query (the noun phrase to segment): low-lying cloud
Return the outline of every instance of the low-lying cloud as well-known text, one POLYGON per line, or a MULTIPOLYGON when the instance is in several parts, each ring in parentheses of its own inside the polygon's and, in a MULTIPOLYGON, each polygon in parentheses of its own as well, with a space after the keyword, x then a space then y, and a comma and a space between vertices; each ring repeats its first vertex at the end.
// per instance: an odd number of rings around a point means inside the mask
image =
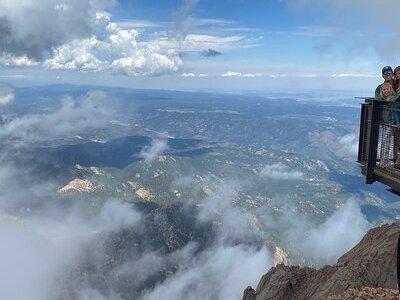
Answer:
MULTIPOLYGON (((337 136, 334 131, 326 130, 319 132, 313 132, 309 133, 309 137, 312 143, 314 143, 317 147, 321 147, 323 145, 339 157, 345 160, 350 161, 355 161, 357 156, 358 150, 358 135, 353 133, 346 134, 342 136, 337 136)), ((354 128, 353 132, 357 132, 357 128, 354 128)))
MULTIPOLYGON (((241 297, 244 289, 247 285, 256 285, 259 279, 274 263, 273 253, 270 253, 264 238, 256 228, 251 227, 248 215, 236 206, 241 188, 241 183, 233 180, 206 179, 200 187, 187 177, 177 181, 179 187, 185 186, 192 190, 205 189, 209 191, 199 206, 200 210, 197 221, 201 223, 214 222, 218 223, 217 235, 213 245, 195 256, 196 245, 190 244, 186 246, 186 257, 179 266, 178 271, 145 295, 143 299, 178 299, 183 298, 194 299, 237 299, 241 297)), ((196 203, 191 198, 186 205, 192 205, 196 203)))
POLYGON ((277 180, 297 180, 302 179, 304 178, 304 174, 302 172, 294 170, 287 166, 281 163, 276 163, 278 164, 267 165, 263 167, 260 173, 260 176, 264 178, 272 179, 277 180))
POLYGON ((297 210, 290 207, 286 208, 284 213, 277 219, 271 218, 269 221, 265 217, 267 225, 280 231, 281 241, 283 248, 288 250, 297 262, 299 259, 317 265, 331 264, 336 262, 337 259, 357 244, 369 228, 371 226, 362 213, 356 199, 350 199, 340 208, 330 216, 322 223, 318 224, 314 224, 304 216, 299 214, 297 210))
POLYGON ((15 93, 13 88, 11 85, 3 83, 0 83, 0 107, 5 106, 9 104, 13 101, 15 97, 15 93))
MULTIPOLYGON (((62 279, 65 272, 78 263, 83 251, 93 242, 110 233, 119 231, 137 224, 139 216, 129 205, 117 202, 108 202, 96 215, 89 218, 78 207, 72 211, 58 210, 42 211, 38 217, 33 216, 21 219, 14 216, 9 216, 4 212, 0 210, 0 241, 0 263, 3 271, 0 277, 0 298, 4 299, 27 300, 57 299, 62 293, 64 286, 62 279)), ((87 299, 99 299, 91 297, 87 299)), ((96 249, 101 252, 101 248, 96 249)))
MULTIPOLYGON (((73 290, 68 285, 68 274, 82 264, 82 257, 92 246, 96 251, 93 256, 103 257, 104 249, 104 243, 110 235, 118 233, 122 230, 129 228, 136 228, 139 224, 142 216, 130 204, 109 198, 106 203, 97 202, 96 206, 88 209, 87 203, 72 200, 61 203, 60 198, 56 196, 56 183, 49 179, 43 180, 38 177, 29 164, 22 167, 15 166, 12 160, 3 149, 0 158, 0 263, 3 271, 0 275, 0 299, 31 300, 56 299, 67 297, 75 292, 80 293, 80 287, 76 287, 77 291, 73 290)), ((100 299, 91 297, 86 298, 82 296, 75 299, 100 299)))
POLYGON ((338 153, 343 157, 351 158, 355 159, 358 153, 358 136, 355 134, 348 134, 339 138, 338 142, 339 146, 338 153))
POLYGON ((220 245, 209 249, 203 253, 198 257, 190 259, 187 264, 182 266, 178 272, 144 296, 144 299, 188 299, 192 300, 201 299, 205 299, 209 300, 214 299, 240 299, 246 284, 256 284, 262 274, 266 271, 268 267, 272 266, 272 262, 269 258, 269 254, 265 248, 261 250, 252 249, 242 245, 232 246, 220 245))
POLYGON ((146 163, 151 163, 160 155, 167 150, 168 150, 168 140, 166 139, 154 139, 151 144, 150 146, 146 147, 141 151, 139 156, 144 159, 146 163))
POLYGON ((308 230, 303 227, 305 229, 302 234, 300 231, 292 233, 289 238, 296 242, 298 248, 304 257, 308 258, 314 261, 332 262, 349 250, 359 242, 369 227, 369 225, 362 213, 360 208, 355 201, 349 201, 339 210, 331 216, 322 224, 308 230))
MULTIPOLYGON (((235 205, 241 185, 235 181, 207 181, 213 191, 205 199, 198 215, 192 215, 196 222, 205 224, 214 221, 222 222, 211 245, 204 246, 194 242, 190 242, 184 246, 169 253, 161 250, 130 247, 129 252, 132 256, 126 257, 124 253, 115 256, 122 261, 113 268, 107 269, 110 259, 115 253, 107 253, 105 241, 108 235, 124 233, 117 241, 122 244, 137 234, 146 234, 142 227, 145 216, 135 210, 131 204, 109 199, 103 205, 94 195, 92 199, 96 205, 88 208, 88 198, 80 203, 79 198, 66 200, 72 202, 61 205, 60 198, 55 197, 55 190, 42 190, 42 183, 38 186, 29 180, 29 172, 6 167, 4 161, 0 161, 0 190, 13 181, 18 185, 6 194, 0 194, 0 240, 8 242, 0 244, 0 263, 3 267, 4 276, 0 276, 0 298, 20 300, 33 300, 52 299, 62 296, 83 300, 102 299, 106 300, 127 299, 113 283, 101 289, 96 281, 99 277, 108 276, 112 279, 128 278, 130 288, 139 288, 173 266, 174 272, 168 272, 168 277, 154 282, 155 285, 142 291, 138 299, 233 299, 240 298, 246 285, 255 285, 261 276, 274 262, 271 254, 262 239, 256 244, 248 242, 259 235, 250 227, 248 217, 235 205), (27 203, 20 197, 29 197, 28 189, 37 189, 44 192, 45 205, 39 210, 22 209, 27 203), (85 269, 85 256, 87 251, 103 269, 85 269), (69 286, 69 274, 75 275, 77 269, 83 280, 69 286), (22 217, 10 213, 11 211, 22 211, 22 217), (16 204, 11 208, 7 205, 10 201, 16 204), (25 178, 30 185, 24 185, 25 178)), ((164 214, 159 210, 156 220, 164 223, 164 214)), ((188 180, 180 183, 190 185, 188 180)), ((190 206, 195 202, 185 204, 190 206)), ((148 239, 158 238, 153 236, 148 239)))
POLYGON ((61 106, 53 111, 42 113, 36 113, 14 118, 4 125, 0 126, 0 135, 4 137, 19 138, 25 141, 39 140, 60 137, 70 137, 89 130, 103 128, 109 125, 109 121, 113 119, 113 111, 107 103, 107 97, 105 93, 101 92, 89 92, 86 96, 76 99, 69 96, 64 97, 61 102, 61 106))

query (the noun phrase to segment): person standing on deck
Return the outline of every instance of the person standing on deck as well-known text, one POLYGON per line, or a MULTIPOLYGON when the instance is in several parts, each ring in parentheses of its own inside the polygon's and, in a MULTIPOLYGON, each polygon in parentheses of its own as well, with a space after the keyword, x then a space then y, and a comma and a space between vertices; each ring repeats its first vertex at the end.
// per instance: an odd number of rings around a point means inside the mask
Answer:
MULTIPOLYGON (((385 66, 382 70, 382 76, 384 80, 384 83, 390 83, 393 87, 394 88, 395 79, 392 67, 388 66, 385 66)), ((380 99, 381 99, 381 88, 383 84, 381 84, 376 88, 375 93, 375 98, 380 99)))
MULTIPOLYGON (((393 144, 394 135, 394 131, 392 127, 394 118, 393 113, 391 109, 392 106, 385 106, 385 110, 382 111, 381 120, 380 130, 381 136, 380 159, 380 167, 386 167, 389 165, 390 157, 390 151, 393 144)), ((383 101, 394 102, 396 98, 396 94, 393 88, 393 85, 389 82, 384 82, 380 87, 380 92, 379 99, 383 101)), ((397 149, 393 149, 396 156, 397 149)))

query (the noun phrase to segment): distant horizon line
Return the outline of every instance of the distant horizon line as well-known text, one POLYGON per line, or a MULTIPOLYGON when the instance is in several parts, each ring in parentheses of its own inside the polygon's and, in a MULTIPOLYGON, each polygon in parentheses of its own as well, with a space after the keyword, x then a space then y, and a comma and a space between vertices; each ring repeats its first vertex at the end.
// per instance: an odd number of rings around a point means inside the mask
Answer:
MULTIPOLYGON (((335 89, 325 88, 327 89, 318 88, 314 89, 310 88, 298 89, 288 88, 284 90, 282 89, 267 89, 263 90, 259 89, 240 89, 236 90, 201 88, 184 88, 180 89, 166 88, 151 88, 145 87, 141 88, 102 84, 93 84, 87 83, 83 84, 67 83, 43 83, 21 84, 15 84, 4 81, 3 82, 11 85, 15 88, 19 89, 32 88, 59 87, 90 88, 97 88, 118 89, 142 91, 162 91, 171 92, 194 93, 217 94, 244 94, 242 93, 257 94, 267 93, 276 94, 287 94, 302 93, 317 92, 340 93, 371 93, 372 88, 370 89, 335 89)), ((362 95, 356 95, 361 97, 362 95)))

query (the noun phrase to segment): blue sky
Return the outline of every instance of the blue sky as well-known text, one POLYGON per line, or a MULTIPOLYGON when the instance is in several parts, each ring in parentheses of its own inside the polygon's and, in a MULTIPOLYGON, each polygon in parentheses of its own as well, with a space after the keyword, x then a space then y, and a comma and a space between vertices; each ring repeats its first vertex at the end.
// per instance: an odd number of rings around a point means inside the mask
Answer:
MULTIPOLYGON (((271 69, 278 72, 293 67, 297 71, 311 72, 316 71, 331 71, 335 72, 347 67, 349 63, 347 56, 340 60, 340 51, 336 50, 328 53, 320 53, 314 48, 324 42, 330 29, 321 24, 319 12, 305 12, 297 13, 291 10, 284 1, 275 0, 255 0, 251 1, 229 0, 211 1, 199 1, 189 16, 198 20, 211 20, 220 21, 222 25, 198 26, 193 24, 190 30, 194 33, 209 33, 221 36, 238 35, 244 38, 243 47, 247 44, 250 48, 234 47, 223 52, 223 55, 214 60, 216 65, 226 62, 226 70, 230 69, 228 64, 237 63, 242 69, 238 71, 267 71, 271 69), (241 62, 247 62, 248 70, 241 62)), ((119 19, 133 19, 150 21, 156 24, 165 23, 166 27, 154 28, 148 28, 148 32, 162 29, 169 30, 167 23, 173 22, 174 15, 181 5, 181 1, 120 1, 114 16, 119 19)), ((351 67, 356 71, 372 71, 374 75, 377 72, 357 63, 356 56, 350 60, 351 67)), ((206 66, 213 63, 205 62, 206 66)))
MULTIPOLYGON (((379 0, 355 0, 350 6, 344 0, 252 0, 215 0, 120 0, 112 5, 103 5, 112 0, 97 0, 94 7, 90 4, 74 7, 75 0, 31 0, 30 9, 35 8, 39 14, 54 15, 54 23, 60 24, 60 33, 50 40, 43 38, 37 31, 39 51, 33 52, 32 47, 19 39, 24 33, 31 38, 30 25, 25 19, 9 17, 23 15, 23 8, 10 4, 0 4, 5 17, 9 19, 10 27, 22 32, 5 50, 0 58, 0 77, 15 84, 70 83, 102 84, 140 88, 154 88, 196 90, 208 89, 230 91, 243 90, 320 89, 343 89, 366 90, 380 81, 379 70, 383 64, 396 64, 395 56, 399 49, 381 50, 383 44, 387 49, 398 33, 393 29, 380 33, 379 24, 388 18, 396 5, 395 1, 387 0, 387 6, 382 13, 376 13, 379 0), (77 13, 86 9, 84 23, 76 25, 72 20, 77 13), (13 51, 22 43, 26 48, 26 53, 13 51), (92 13, 107 11, 107 16, 99 18, 92 13), (374 41, 369 45, 368 38, 374 41)), ((39 24, 45 28, 50 24, 39 24)))

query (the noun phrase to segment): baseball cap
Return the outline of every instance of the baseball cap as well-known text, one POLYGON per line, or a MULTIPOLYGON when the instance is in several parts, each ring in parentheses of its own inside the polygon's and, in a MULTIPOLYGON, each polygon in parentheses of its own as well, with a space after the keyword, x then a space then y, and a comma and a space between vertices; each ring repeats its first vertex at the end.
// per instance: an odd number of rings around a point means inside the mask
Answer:
POLYGON ((393 71, 392 67, 388 66, 385 66, 382 70, 382 75, 386 75, 392 73, 393 75, 393 71))

